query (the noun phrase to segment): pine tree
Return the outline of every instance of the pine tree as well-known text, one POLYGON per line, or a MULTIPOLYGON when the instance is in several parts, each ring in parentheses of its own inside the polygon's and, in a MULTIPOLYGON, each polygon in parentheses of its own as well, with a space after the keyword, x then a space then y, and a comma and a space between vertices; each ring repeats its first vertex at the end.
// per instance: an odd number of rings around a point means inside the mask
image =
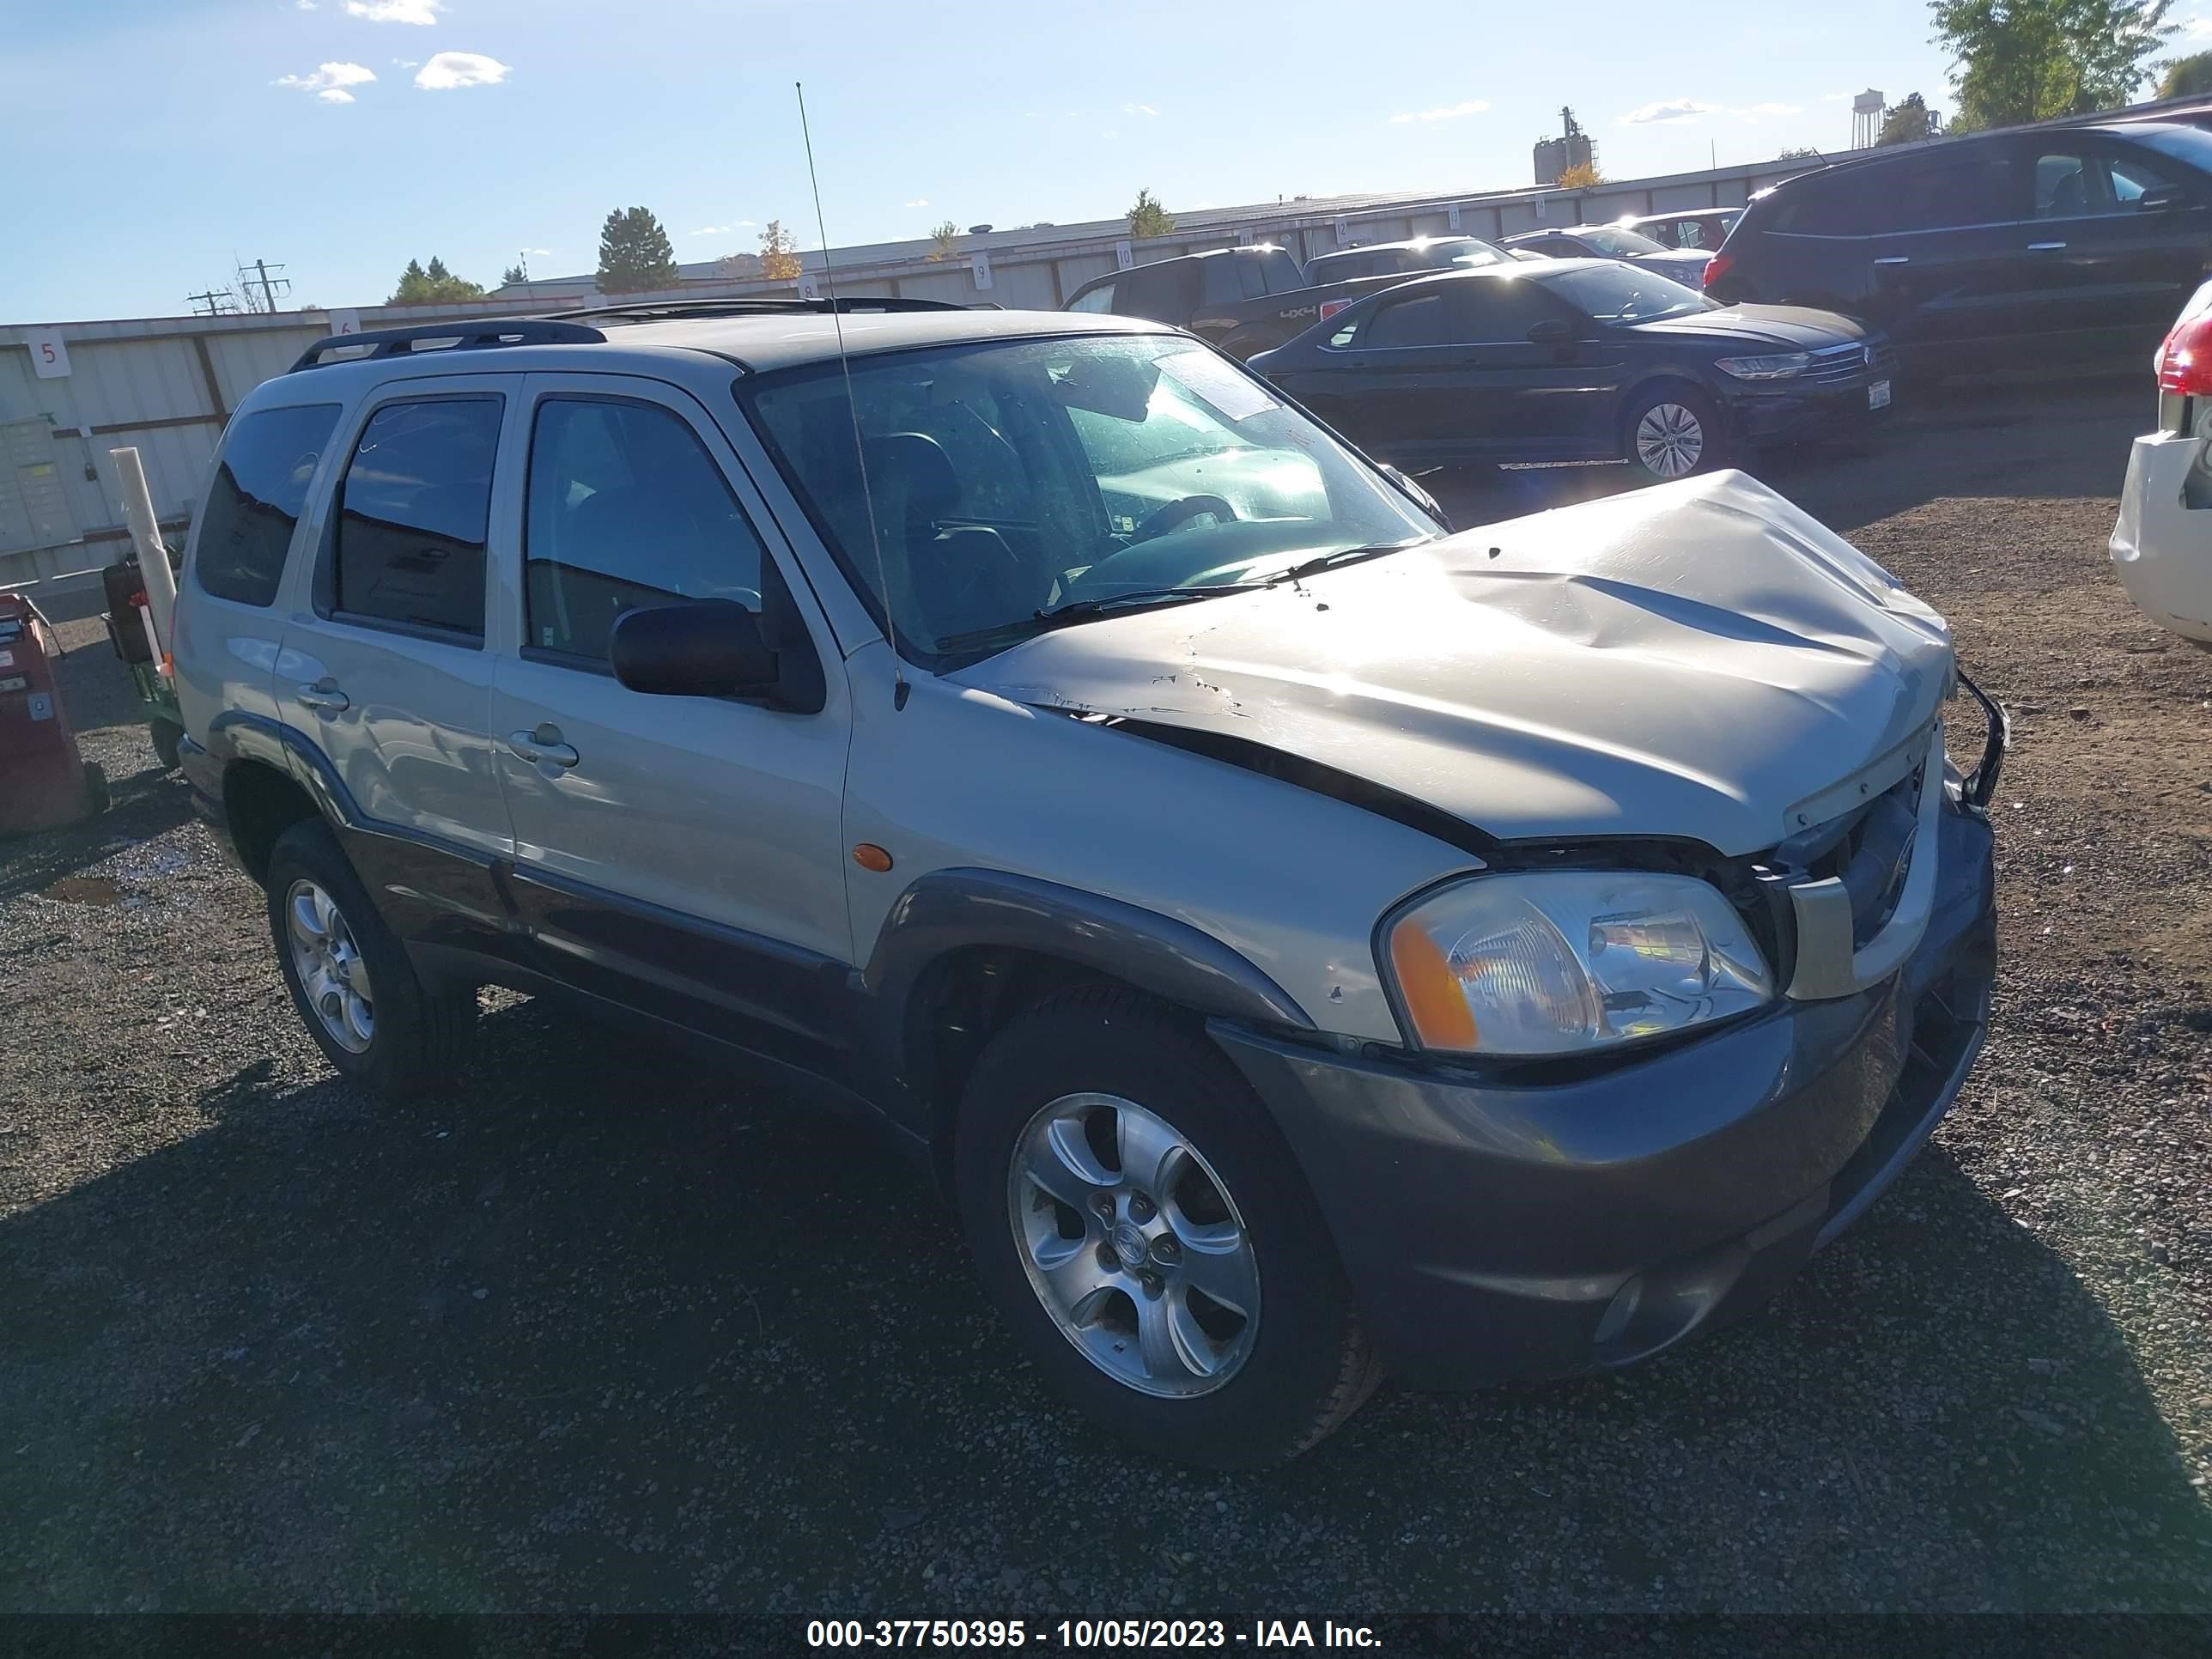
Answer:
POLYGON ((668 236, 656 216, 647 208, 635 207, 610 211, 602 229, 596 285, 601 294, 641 292, 678 287, 681 280, 668 236))

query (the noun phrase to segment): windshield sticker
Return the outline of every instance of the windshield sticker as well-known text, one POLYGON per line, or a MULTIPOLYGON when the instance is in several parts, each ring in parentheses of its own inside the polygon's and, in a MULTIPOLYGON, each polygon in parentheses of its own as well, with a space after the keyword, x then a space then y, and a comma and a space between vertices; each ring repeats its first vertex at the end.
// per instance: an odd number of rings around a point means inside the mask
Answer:
POLYGON ((1257 382, 1207 351, 1194 350, 1159 358, 1158 367, 1229 420, 1240 422, 1279 406, 1257 382))

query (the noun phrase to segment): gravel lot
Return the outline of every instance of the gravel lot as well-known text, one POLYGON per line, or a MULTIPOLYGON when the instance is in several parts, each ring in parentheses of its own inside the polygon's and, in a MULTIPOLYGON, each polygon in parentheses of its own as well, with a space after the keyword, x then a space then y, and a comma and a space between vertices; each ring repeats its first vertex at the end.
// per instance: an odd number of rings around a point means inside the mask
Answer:
MULTIPOLYGON (((1386 1391, 1316 1454, 1269 1478, 1207 1477, 1132 1461, 1100 1444, 1018 1366, 972 1286, 952 1221, 870 1135, 782 1084, 697 1065, 507 998, 450 1103, 393 1115, 332 1079, 285 1002, 254 892, 190 819, 181 783, 159 775, 97 621, 68 624, 67 695, 118 805, 94 825, 0 847, 0 1611, 567 1608, 1050 1613, 1208 1610, 2212 1609, 2212 661, 2134 617, 2103 555, 2129 441, 2150 403, 2138 375, 2121 386, 1951 392, 1868 451, 1778 458, 1767 476, 1893 568, 1952 618, 1968 670, 2016 710, 2017 743, 1997 809, 2005 956, 1995 1031, 1966 1098, 1905 1179, 1761 1319, 1628 1373, 1457 1399, 1386 1391)), ((1612 484, 1580 471, 1458 486, 1449 504, 1465 524, 1612 484)))

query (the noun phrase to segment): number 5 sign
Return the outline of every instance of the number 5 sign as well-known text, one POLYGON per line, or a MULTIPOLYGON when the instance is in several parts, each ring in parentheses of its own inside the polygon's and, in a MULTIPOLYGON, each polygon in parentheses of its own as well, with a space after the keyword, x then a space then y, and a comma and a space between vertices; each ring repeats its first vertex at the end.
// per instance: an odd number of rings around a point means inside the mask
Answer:
POLYGON ((41 379, 65 378, 70 374, 70 369, 65 342, 58 331, 42 331, 27 333, 24 340, 29 349, 35 374, 41 379))

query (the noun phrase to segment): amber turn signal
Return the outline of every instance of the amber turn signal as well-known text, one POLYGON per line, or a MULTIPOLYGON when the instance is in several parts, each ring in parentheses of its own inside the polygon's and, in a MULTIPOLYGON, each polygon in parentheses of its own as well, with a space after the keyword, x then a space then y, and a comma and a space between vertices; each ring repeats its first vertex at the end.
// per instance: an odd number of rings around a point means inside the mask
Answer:
POLYGON ((855 844, 852 851, 853 860, 863 869, 879 873, 890 871, 893 864, 892 857, 887 850, 877 844, 867 842, 855 844))

